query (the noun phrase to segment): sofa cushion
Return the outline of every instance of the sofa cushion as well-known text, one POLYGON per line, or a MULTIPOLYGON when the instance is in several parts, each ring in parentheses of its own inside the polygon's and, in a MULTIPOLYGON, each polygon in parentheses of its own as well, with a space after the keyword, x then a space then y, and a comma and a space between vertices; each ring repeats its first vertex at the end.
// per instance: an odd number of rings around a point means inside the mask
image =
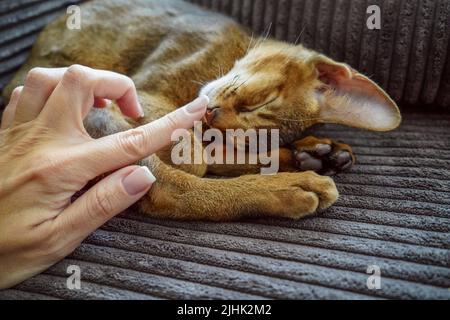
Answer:
POLYGON ((421 110, 445 109, 450 111, 450 1, 419 0, 405 1, 388 1, 342 0, 336 1, 318 0, 191 0, 189 1, 231 16, 257 33, 271 36, 291 42, 297 42, 326 54, 338 61, 343 61, 369 76, 387 90, 390 95, 402 105, 403 110, 415 107, 421 110), (368 5, 377 5, 380 9, 381 29, 370 30, 366 23, 371 13, 367 13, 368 5))
POLYGON ((186 222, 155 220, 129 211, 112 220, 92 235, 69 257, 42 274, 30 279, 11 290, 0 292, 0 298, 127 298, 131 299, 172 298, 218 298, 227 299, 250 298, 333 298, 450 299, 450 269, 450 122, 450 115, 431 114, 425 117, 419 114, 409 114, 398 131, 382 134, 336 126, 326 126, 314 130, 316 134, 341 139, 353 145, 357 158, 357 163, 350 172, 341 174, 335 178, 341 195, 335 206, 313 217, 297 221, 263 218, 230 223, 186 222), (81 269, 81 290, 68 290, 66 286, 68 265, 78 265, 81 269), (379 267, 381 272, 381 289, 368 289, 367 284, 369 266, 379 267))
MULTIPOLYGON (((341 195, 336 205, 322 213, 307 219, 296 221, 264 218, 232 223, 181 222, 155 220, 129 211, 112 220, 92 235, 69 257, 42 274, 30 279, 10 290, 0 291, 0 298, 21 299, 77 299, 98 298, 104 299, 213 298, 450 298, 450 174, 450 115, 439 113, 405 114, 403 125, 391 133, 372 133, 344 127, 326 125, 312 131, 317 135, 340 139, 352 145, 357 157, 357 163, 350 171, 335 177, 341 195), (68 265, 81 266, 81 290, 69 290, 66 285, 68 265), (371 266, 381 270, 381 289, 368 289, 367 283, 371 266)), ((374 33, 361 28, 362 1, 339 0, 335 7, 326 6, 333 1, 278 1, 275 7, 268 1, 251 0, 233 1, 201 1, 205 5, 230 14, 257 31, 263 31, 272 19, 277 22, 270 32, 281 39, 294 40, 302 29, 301 41, 328 53, 374 75, 398 100, 415 104, 421 110, 429 110, 431 105, 446 111, 449 106, 450 78, 447 44, 449 30, 440 28, 449 16, 449 1, 436 1, 436 6, 430 6, 431 1, 388 1, 383 20, 384 27, 395 30, 395 36, 382 30, 374 33)), ((0 3, 0 89, 23 62, 40 28, 72 0, 42 1, 21 0, 0 3)))
MULTIPOLYGON (((381 30, 369 30, 366 25, 366 21, 370 14, 366 13, 368 4, 363 0, 318 1, 314 0, 281 0, 277 1, 251 0, 188 0, 194 3, 230 15, 257 34, 267 34, 282 40, 301 43, 326 54, 337 60, 346 62, 369 76, 383 87, 401 106, 404 111, 413 107, 422 110, 450 110, 450 50, 449 46, 450 30, 450 1, 419 0, 407 1, 371 1, 381 9, 381 30)), ((68 5, 80 3, 85 0, 45 0, 37 2, 32 0, 0 2, 0 91, 10 79, 12 75, 25 60, 32 44, 41 28, 64 10, 68 5)))

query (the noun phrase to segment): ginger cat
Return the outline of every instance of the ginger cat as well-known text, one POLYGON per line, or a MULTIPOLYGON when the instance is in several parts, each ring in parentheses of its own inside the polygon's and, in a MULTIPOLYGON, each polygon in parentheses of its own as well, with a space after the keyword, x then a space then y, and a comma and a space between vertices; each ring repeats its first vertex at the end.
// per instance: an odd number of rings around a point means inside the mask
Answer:
POLYGON ((14 87, 22 84, 28 71, 34 67, 59 67, 79 64, 126 74, 134 80, 145 115, 139 122, 123 117, 115 106, 92 111, 85 122, 86 129, 95 138, 135 127, 158 118, 202 94, 211 98, 204 123, 221 130, 229 128, 280 128, 280 169, 284 172, 269 176, 259 175, 259 165, 172 165, 170 161, 170 147, 142 161, 157 176, 157 181, 148 194, 138 204, 139 210, 151 216, 160 218, 197 219, 221 221, 259 215, 300 218, 332 205, 339 195, 332 178, 314 173, 331 174, 347 169, 355 161, 350 146, 330 140, 311 137, 302 138, 302 130, 318 123, 336 123, 377 131, 392 130, 400 124, 401 116, 396 105, 383 90, 370 80, 348 66, 304 47, 263 38, 253 39, 246 30, 230 19, 181 1, 114 0, 88 2, 81 7, 81 30, 68 30, 65 16, 47 26, 38 39, 29 58, 4 91, 4 96, 9 97, 14 87), (206 174, 232 177, 215 179, 205 178, 206 174))

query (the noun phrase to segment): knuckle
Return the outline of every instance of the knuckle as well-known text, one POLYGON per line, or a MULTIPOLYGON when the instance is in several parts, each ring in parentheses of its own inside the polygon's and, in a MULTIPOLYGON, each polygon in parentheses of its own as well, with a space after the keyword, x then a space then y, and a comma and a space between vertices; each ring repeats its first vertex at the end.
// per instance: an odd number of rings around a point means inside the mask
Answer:
POLYGON ((88 206, 88 212, 92 217, 105 216, 109 216, 110 212, 115 208, 113 203, 112 196, 109 196, 107 192, 101 190, 104 190, 100 188, 95 188, 93 194, 91 198, 91 202, 88 206))
POLYGON ((25 86, 29 86, 33 87, 38 85, 41 86, 46 81, 47 77, 45 69, 40 67, 35 67, 28 72, 25 81, 25 86))
POLYGON ((23 86, 19 86, 17 87, 12 91, 11 96, 10 102, 12 99, 13 98, 17 98, 21 93, 23 89, 23 86))
POLYGON ((83 66, 76 64, 75 64, 68 67, 63 76, 63 80, 65 83, 74 84, 80 84, 86 77, 87 68, 83 66))
POLYGON ((172 129, 176 129, 178 127, 177 122, 178 122, 176 116, 172 114, 170 114, 164 119, 166 119, 165 123, 168 128, 172 129))
POLYGON ((123 78, 123 80, 126 86, 130 88, 134 88, 135 86, 135 85, 133 81, 131 78, 125 75, 121 75, 123 78))
POLYGON ((65 73, 81 74, 85 72, 87 68, 79 64, 74 64, 70 66, 69 66, 66 71, 65 73))
POLYGON ((132 157, 142 157, 146 155, 146 153, 148 142, 146 131, 142 128, 136 128, 121 133, 117 135, 117 143, 119 148, 132 157))

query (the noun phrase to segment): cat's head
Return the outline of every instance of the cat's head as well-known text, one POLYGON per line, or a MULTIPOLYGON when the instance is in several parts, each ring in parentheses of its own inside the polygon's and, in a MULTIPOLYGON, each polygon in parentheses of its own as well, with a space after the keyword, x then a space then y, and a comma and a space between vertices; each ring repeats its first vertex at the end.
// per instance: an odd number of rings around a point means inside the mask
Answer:
POLYGON ((281 136, 292 136, 315 123, 337 123, 377 131, 387 131, 396 128, 401 120, 399 109, 389 96, 371 80, 342 63, 338 63, 327 57, 302 47, 274 41, 267 41, 252 49, 224 76, 204 86, 200 93, 208 96, 210 100, 205 120, 211 127, 220 129, 279 128, 281 136))

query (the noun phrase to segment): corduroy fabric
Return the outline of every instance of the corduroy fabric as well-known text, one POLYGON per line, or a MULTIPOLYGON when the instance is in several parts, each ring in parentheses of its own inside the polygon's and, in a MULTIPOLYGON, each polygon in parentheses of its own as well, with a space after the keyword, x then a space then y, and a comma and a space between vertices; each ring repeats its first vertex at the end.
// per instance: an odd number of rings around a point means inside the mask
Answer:
MULTIPOLYGON (((450 54, 449 45, 450 23, 450 0, 414 0, 410 1, 392 0, 376 0, 369 3, 379 5, 381 9, 381 30, 369 30, 366 25, 368 1, 359 0, 191 0, 189 1, 232 16, 257 34, 268 34, 282 40, 301 43, 326 54, 340 61, 344 61, 366 74, 382 85, 396 101, 402 104, 404 109, 408 106, 420 107, 424 110, 440 108, 448 110, 450 106, 450 54)), ((62 12, 69 4, 83 2, 79 0, 49 0, 45 1, 22 0, 0 2, 0 90, 4 87, 17 69, 25 60, 31 46, 35 40, 40 29, 62 12)))
MULTIPOLYGON (((62 14, 67 7, 71 4, 76 4, 82 2, 81 0, 46 0, 42 1, 30 0, 7 0, 0 2, 0 93, 9 81, 17 70, 25 61, 33 44, 42 28, 57 17, 62 14)), ((3 103, 0 96, 0 110, 3 103)))
MULTIPOLYGON (((398 130, 387 133, 373 133, 336 126, 324 126, 313 131, 317 135, 340 139, 352 145, 357 157, 357 164, 350 171, 335 178, 341 196, 336 205, 317 216, 298 221, 265 218, 232 223, 180 222, 156 220, 131 212, 121 214, 92 235, 69 257, 45 272, 9 290, 0 291, 1 299, 78 299, 245 298, 340 298, 344 299, 367 298, 433 298, 450 299, 450 132, 450 114, 405 114, 403 124, 398 130), (66 286, 67 266, 74 264, 81 267, 82 290, 69 290, 66 286), (382 278, 380 291, 367 289, 367 268, 371 265, 380 266, 382 278)), ((416 102, 422 111, 431 107, 418 102, 430 102, 448 108, 450 99, 450 64, 448 60, 448 1, 382 1, 383 26, 390 29, 375 34, 361 27, 365 14, 366 2, 357 0, 311 1, 286 0, 274 1, 253 0, 231 1, 202 1, 211 8, 230 14, 257 32, 263 33, 274 20, 270 32, 278 38, 294 42, 302 29, 300 41, 356 66, 366 68, 399 100, 416 102)), ((19 0, 0 2, 0 89, 23 62, 39 30, 70 2, 65 0, 45 1, 19 0)))
POLYGON ((406 116, 401 128, 389 133, 374 133, 343 127, 326 125, 313 131, 317 135, 340 139, 351 144, 357 156, 357 164, 347 173, 340 174, 335 179, 341 196, 335 206, 316 216, 298 221, 268 218, 230 223, 180 222, 157 220, 132 212, 127 212, 112 220, 88 238, 71 256, 42 274, 27 281, 11 290, 0 292, 0 298, 37 298, 81 299, 94 298, 106 299, 215 298, 228 299, 251 298, 364 299, 368 298, 417 299, 450 299, 450 138, 450 115, 429 114, 425 120, 419 113, 406 116), (81 267, 82 290, 68 290, 66 286, 68 265, 77 265, 81 267), (381 290, 372 290, 367 287, 367 268, 371 265, 379 266, 381 271, 381 290))
POLYGON ((450 28, 450 0, 374 0, 370 1, 358 0, 188 0, 204 7, 230 15, 257 34, 267 34, 281 40, 301 43, 308 47, 322 52, 339 61, 343 61, 369 76, 387 90, 390 95, 404 107, 413 106, 426 110, 440 108, 450 110, 450 50, 449 46, 450 28), (381 30, 368 30, 366 23, 369 14, 365 12, 369 5, 378 5, 381 10, 381 30))

